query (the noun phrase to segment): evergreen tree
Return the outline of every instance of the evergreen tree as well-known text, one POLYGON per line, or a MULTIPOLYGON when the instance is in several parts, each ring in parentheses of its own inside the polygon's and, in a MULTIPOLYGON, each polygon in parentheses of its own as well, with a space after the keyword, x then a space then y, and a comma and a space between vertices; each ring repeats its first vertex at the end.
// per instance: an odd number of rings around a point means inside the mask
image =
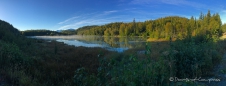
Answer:
POLYGON ((119 33, 120 36, 125 36, 125 27, 126 29, 125 24, 121 24, 120 26, 119 33))
POLYGON ((154 20, 150 20, 143 22, 136 22, 134 18, 133 21, 128 23, 118 22, 108 24, 100 26, 87 26, 80 28, 76 31, 79 36, 79 34, 90 35, 96 35, 115 36, 145 36, 145 35, 149 36, 153 38, 164 38, 169 39, 170 37, 177 38, 183 38, 188 36, 186 35, 193 36, 194 36, 198 34, 207 35, 207 34, 211 36, 214 35, 220 36, 222 32, 221 25, 221 19, 218 13, 211 15, 210 11, 208 10, 207 14, 205 16, 201 11, 199 18, 197 19, 192 16, 191 17, 190 19, 184 17, 174 16, 170 16, 154 20))

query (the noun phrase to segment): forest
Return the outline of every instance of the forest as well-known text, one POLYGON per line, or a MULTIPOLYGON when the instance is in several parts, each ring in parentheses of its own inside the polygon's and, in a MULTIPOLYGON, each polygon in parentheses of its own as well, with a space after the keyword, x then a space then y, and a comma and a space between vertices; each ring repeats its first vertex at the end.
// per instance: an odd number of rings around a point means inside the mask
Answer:
POLYGON ((211 14, 209 10, 208 12, 205 16, 202 12, 200 15, 198 19, 194 18, 193 16, 189 19, 184 17, 174 16, 170 16, 153 20, 148 20, 144 22, 136 22, 134 18, 133 22, 128 23, 118 22, 108 24, 100 26, 96 26, 82 27, 77 29, 77 35, 92 35, 111 36, 148 36, 152 38, 156 38, 158 39, 160 38, 169 39, 170 37, 175 38, 183 39, 184 38, 191 33, 193 37, 194 36, 198 34, 209 34, 210 32, 210 35, 220 36, 222 31, 221 29, 221 25, 222 25, 220 17, 218 13, 212 14, 211 14))
POLYGON ((184 17, 174 16, 170 16, 161 18, 154 20, 148 20, 144 22, 136 22, 135 18, 132 22, 126 23, 120 22, 116 22, 103 25, 96 25, 80 27, 74 31, 63 30, 62 32, 59 32, 47 30, 32 30, 22 31, 21 33, 26 36, 43 35, 89 35, 110 36, 143 36, 158 39, 171 39, 169 38, 181 39, 185 38, 187 35, 191 34, 191 36, 193 36, 203 34, 208 34, 212 36, 220 36, 223 30, 225 33, 225 25, 222 25, 221 19, 219 14, 218 13, 212 14, 209 10, 208 12, 205 16, 202 12, 197 20, 193 15, 190 19, 184 17))
POLYGON ((73 35, 77 33, 75 31, 67 30, 63 30, 59 32, 55 31, 48 30, 44 29, 38 29, 36 30, 29 30, 21 31, 21 34, 25 36, 49 36, 64 35, 73 35))
POLYGON ((59 32, 47 30, 43 29, 44 30, 38 29, 40 30, 31 30, 21 31, 21 34, 27 36, 38 36, 51 35, 49 36, 57 35, 61 35, 59 32))
MULTIPOLYGON (((96 25, 92 26, 85 26, 80 28, 75 31, 63 31, 58 33, 50 30, 38 30, 20 31, 7 22, 0 19, 0 85, 33 86, 60 86, 64 85, 69 86, 88 86, 111 85, 152 86, 150 85, 159 86, 174 86, 183 85, 191 86, 202 85, 206 83, 200 82, 187 81, 181 82, 176 82, 168 80, 171 77, 185 78, 204 77, 213 77, 215 66, 221 63, 226 49, 226 40, 220 40, 220 38, 226 30, 226 25, 221 23, 221 19, 219 14, 211 14, 210 11, 205 15, 201 13, 199 19, 192 17, 189 19, 187 18, 174 16, 161 18, 154 20, 150 20, 143 22, 136 22, 135 19, 129 23, 117 22, 99 26, 96 25), (146 42, 146 45, 141 49, 146 51, 144 54, 136 54, 137 50, 135 49, 128 50, 123 53, 119 53, 107 50, 97 47, 93 48, 81 47, 77 47, 65 44, 61 42, 27 38, 26 36, 41 35, 62 35, 67 35, 75 34, 80 35, 89 35, 112 36, 149 36, 150 38, 163 39, 177 38, 173 41, 146 42)), ((226 74, 226 68, 220 70, 220 74, 226 74)))

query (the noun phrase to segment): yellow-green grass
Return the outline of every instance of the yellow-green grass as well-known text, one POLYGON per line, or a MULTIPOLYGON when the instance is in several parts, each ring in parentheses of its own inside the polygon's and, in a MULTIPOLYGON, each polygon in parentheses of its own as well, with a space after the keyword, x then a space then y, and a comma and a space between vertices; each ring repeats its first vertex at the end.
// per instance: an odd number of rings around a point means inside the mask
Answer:
POLYGON ((226 39, 226 35, 224 35, 219 38, 222 40, 226 39))

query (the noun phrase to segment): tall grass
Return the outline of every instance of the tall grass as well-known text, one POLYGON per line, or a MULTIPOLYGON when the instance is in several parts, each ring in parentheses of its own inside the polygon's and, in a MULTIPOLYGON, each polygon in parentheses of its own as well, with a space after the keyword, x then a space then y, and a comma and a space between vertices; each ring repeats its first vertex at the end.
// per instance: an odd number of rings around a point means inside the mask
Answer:
POLYGON ((91 48, 79 47, 69 46, 65 44, 56 42, 57 41, 48 42, 44 42, 46 41, 39 40, 39 42, 34 42, 32 39, 32 44, 22 51, 23 47, 22 48, 17 45, 17 44, 0 41, 0 76, 4 76, 5 82, 9 83, 9 85, 33 86, 52 86, 73 85, 73 81, 72 78, 74 74, 74 71, 80 67, 84 67, 88 70, 89 74, 96 73, 98 65, 99 65, 97 57, 99 51, 103 51, 101 52, 106 53, 109 51, 99 48, 91 48), (27 51, 29 52, 24 52, 27 51))

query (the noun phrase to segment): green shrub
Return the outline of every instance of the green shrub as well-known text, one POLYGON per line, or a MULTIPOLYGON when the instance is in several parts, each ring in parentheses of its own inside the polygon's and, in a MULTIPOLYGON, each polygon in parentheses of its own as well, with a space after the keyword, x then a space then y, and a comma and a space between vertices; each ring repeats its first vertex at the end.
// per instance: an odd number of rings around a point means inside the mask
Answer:
POLYGON ((0 57, 1 61, 0 59, 1 63, 0 61, 1 66, 8 66, 13 65, 17 63, 18 64, 22 64, 21 57, 21 53, 18 47, 19 46, 17 46, 14 44, 7 43, 3 43, 1 42, 2 47, 1 50, 0 54, 1 56, 0 57))
POLYGON ((24 55, 23 54, 22 52, 17 45, 13 43, 1 42, 0 43, 1 46, 0 51, 0 62, 1 68, 4 68, 17 66, 21 66, 25 67, 30 66, 32 60, 24 55))
POLYGON ((175 70, 175 76, 182 78, 189 77, 187 78, 199 77, 201 76, 210 74, 210 72, 213 67, 213 65, 217 63, 221 58, 220 53, 217 52, 216 49, 215 45, 212 39, 204 36, 196 36, 198 37, 189 38, 182 40, 180 40, 176 41, 172 48, 174 50, 178 51, 178 53, 170 56, 172 57, 172 58, 175 62, 175 67, 174 72, 175 70))
MULTIPOLYGON (((113 55, 115 56, 107 59, 105 57, 100 59, 100 65, 98 69, 98 74, 96 75, 86 75, 88 74, 81 72, 85 69, 83 68, 81 68, 77 69, 76 74, 75 72, 74 80, 77 85, 88 85, 87 82, 88 83, 92 83, 90 85, 127 85, 136 86, 136 85, 140 86, 161 85, 166 85, 170 83, 168 79, 166 79, 170 76, 164 71, 168 71, 168 69, 167 69, 162 61, 157 62, 153 61, 149 58, 142 60, 136 57, 137 56, 132 54, 128 56, 126 55, 121 54, 119 55, 113 55), (168 82, 169 83, 166 83, 164 82, 168 82)), ((147 57, 151 56, 150 55, 151 50, 150 49, 149 50, 150 46, 146 46, 147 48, 147 57)))

